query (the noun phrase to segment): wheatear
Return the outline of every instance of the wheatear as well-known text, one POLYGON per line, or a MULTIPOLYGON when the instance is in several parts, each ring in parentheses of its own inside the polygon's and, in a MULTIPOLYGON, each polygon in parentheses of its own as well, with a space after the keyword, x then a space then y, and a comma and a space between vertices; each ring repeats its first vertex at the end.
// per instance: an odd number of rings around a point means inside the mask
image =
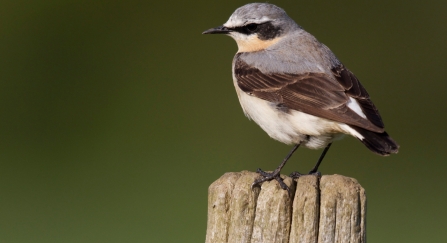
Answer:
MULTIPOLYGON (((346 134, 354 136, 373 152, 384 156, 398 152, 399 146, 386 132, 380 115, 365 89, 354 75, 337 58, 331 50, 293 21, 284 10, 274 5, 265 3, 252 3, 239 8, 234 12, 226 23, 218 27, 207 30, 202 34, 227 34, 237 41, 238 51, 233 60, 233 80, 240 103, 246 116, 254 121, 272 138, 287 144, 294 144, 294 147, 275 171, 267 173, 258 168, 262 178, 252 184, 257 185, 264 181, 276 179, 283 189, 289 190, 280 177, 280 171, 293 153, 300 145, 313 149, 325 148, 316 165, 309 173, 317 173, 318 167, 333 141, 346 134)), ((301 173, 295 172, 290 176, 299 177, 301 173)))

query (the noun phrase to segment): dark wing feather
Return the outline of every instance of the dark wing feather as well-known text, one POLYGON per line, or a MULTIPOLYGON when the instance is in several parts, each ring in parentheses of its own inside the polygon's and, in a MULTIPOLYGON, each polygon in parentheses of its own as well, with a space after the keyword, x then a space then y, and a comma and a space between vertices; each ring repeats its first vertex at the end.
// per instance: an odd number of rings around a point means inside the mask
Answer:
POLYGON ((365 89, 361 84, 354 74, 347 69, 342 65, 339 66, 332 69, 337 80, 346 90, 347 95, 357 100, 359 103, 364 113, 369 120, 376 126, 380 128, 384 128, 384 125, 378 110, 370 99, 369 95, 365 89))
POLYGON ((354 125, 375 132, 384 132, 383 124, 379 114, 376 108, 369 98, 368 94, 355 76, 341 65, 333 69, 334 75, 337 81, 328 75, 323 73, 283 74, 270 73, 268 74, 263 73, 258 69, 248 65, 237 56, 235 63, 235 75, 237 79, 237 83, 241 90, 251 95, 274 103, 285 110, 292 109, 316 116, 344 123, 350 125, 354 125), (349 97, 356 99, 361 107, 367 118, 366 120, 347 107, 349 97))

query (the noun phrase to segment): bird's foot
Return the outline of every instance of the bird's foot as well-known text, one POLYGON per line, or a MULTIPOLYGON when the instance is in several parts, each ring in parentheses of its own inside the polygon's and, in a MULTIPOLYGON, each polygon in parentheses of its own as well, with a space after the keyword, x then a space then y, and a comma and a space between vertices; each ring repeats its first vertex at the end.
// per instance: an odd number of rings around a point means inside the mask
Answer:
POLYGON ((314 175, 318 177, 319 178, 321 177, 321 173, 317 171, 309 171, 309 173, 307 174, 303 174, 299 172, 293 172, 288 176, 294 179, 297 179, 302 176, 307 175, 314 175))
POLYGON ((252 190, 255 187, 259 187, 263 182, 268 181, 274 180, 278 181, 278 182, 280 186, 283 190, 287 190, 289 195, 291 195, 291 192, 289 187, 285 184, 283 180, 280 176, 280 170, 278 170, 278 169, 270 173, 264 171, 259 168, 257 169, 257 173, 259 173, 261 177, 261 178, 254 181, 251 187, 252 187, 252 190))

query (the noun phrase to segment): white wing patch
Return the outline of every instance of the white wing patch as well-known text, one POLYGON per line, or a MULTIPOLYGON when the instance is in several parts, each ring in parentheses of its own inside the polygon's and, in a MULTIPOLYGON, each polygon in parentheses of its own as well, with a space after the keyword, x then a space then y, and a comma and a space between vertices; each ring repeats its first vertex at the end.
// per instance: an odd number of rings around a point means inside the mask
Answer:
POLYGON ((366 116, 363 112, 360 106, 356 100, 354 98, 350 97, 350 99, 347 103, 348 108, 349 108, 355 112, 356 113, 363 118, 367 119, 366 118, 366 116))

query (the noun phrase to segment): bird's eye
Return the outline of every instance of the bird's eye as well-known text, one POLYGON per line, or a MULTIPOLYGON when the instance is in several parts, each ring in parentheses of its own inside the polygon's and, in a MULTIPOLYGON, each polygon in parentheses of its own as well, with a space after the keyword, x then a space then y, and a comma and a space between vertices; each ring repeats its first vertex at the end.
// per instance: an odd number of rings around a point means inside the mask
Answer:
POLYGON ((250 32, 252 32, 256 31, 256 30, 258 26, 257 24, 249 24, 245 26, 245 29, 250 32))

